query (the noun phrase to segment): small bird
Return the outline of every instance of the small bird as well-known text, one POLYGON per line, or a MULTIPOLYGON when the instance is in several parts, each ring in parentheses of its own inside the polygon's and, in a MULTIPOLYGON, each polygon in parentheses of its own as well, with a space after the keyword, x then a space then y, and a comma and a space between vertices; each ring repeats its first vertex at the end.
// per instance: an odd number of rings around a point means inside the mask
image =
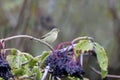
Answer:
POLYGON ((57 28, 53 28, 50 32, 42 36, 40 39, 48 43, 52 43, 53 42, 57 39, 58 33, 60 30, 57 28))

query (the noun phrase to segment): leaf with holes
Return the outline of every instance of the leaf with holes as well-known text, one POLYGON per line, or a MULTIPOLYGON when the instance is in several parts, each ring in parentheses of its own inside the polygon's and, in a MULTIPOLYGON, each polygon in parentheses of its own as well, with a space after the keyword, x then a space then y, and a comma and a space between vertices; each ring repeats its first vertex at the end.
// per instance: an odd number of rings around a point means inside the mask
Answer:
POLYGON ((95 43, 95 50, 97 57, 98 62, 101 69, 102 78, 105 78, 108 72, 107 70, 108 66, 108 58, 106 53, 103 47, 101 46, 97 43, 95 43))
POLYGON ((75 54, 78 56, 82 53, 84 53, 86 51, 93 50, 93 46, 95 46, 92 44, 94 43, 89 40, 81 40, 80 42, 75 45, 74 50, 75 54))

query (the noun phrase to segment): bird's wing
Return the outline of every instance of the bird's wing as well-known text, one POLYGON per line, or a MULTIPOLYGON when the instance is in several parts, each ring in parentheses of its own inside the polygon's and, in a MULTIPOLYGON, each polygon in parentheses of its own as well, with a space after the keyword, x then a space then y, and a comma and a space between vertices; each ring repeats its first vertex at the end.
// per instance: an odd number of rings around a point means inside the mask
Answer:
POLYGON ((46 37, 50 35, 50 33, 48 33, 44 35, 39 39, 44 39, 46 37))

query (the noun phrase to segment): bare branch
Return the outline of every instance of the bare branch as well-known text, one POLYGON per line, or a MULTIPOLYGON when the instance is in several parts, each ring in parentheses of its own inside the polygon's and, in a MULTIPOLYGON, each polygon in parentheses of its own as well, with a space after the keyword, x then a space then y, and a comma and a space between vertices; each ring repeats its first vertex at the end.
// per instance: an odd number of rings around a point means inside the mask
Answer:
POLYGON ((77 41, 82 40, 89 40, 93 41, 95 40, 91 37, 85 36, 84 37, 80 37, 76 38, 71 42, 74 43, 77 41))
MULTIPOLYGON (((111 78, 116 78, 120 79, 120 76, 118 75, 112 75, 108 74, 106 77, 111 78)), ((97 70, 93 67, 90 66, 91 70, 92 70, 99 75, 101 75, 101 72, 97 70)))
POLYGON ((40 39, 36 38, 32 36, 26 35, 18 35, 14 36, 2 39, 0 40, 7 41, 17 38, 29 38, 29 39, 37 41, 42 43, 47 46, 47 47, 53 51, 54 50, 52 46, 46 42, 40 39))

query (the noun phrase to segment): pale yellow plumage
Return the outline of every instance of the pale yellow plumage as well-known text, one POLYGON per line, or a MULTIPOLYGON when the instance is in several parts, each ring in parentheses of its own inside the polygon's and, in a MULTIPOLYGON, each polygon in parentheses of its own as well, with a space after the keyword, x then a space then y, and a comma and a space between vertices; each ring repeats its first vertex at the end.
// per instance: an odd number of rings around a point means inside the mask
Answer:
POLYGON ((53 29, 48 33, 41 37, 41 41, 42 40, 46 42, 50 43, 54 42, 57 38, 59 30, 60 29, 55 28, 53 29))

